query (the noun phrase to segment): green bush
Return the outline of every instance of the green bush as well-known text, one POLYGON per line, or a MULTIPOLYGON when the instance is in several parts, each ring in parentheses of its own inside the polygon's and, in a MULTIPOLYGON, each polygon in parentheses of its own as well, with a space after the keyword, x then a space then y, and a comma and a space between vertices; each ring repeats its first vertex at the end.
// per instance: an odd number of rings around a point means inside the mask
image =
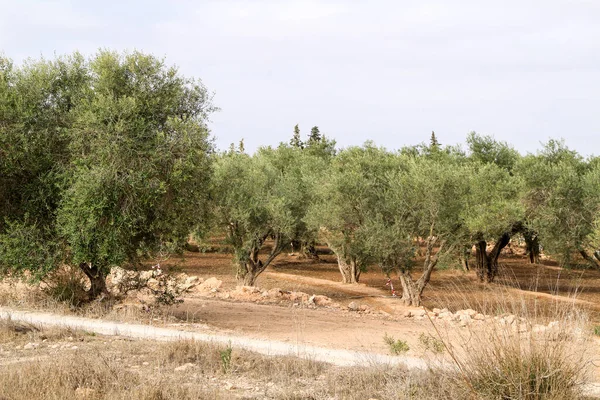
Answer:
POLYGON ((386 333, 384 336, 384 342, 388 345, 389 349, 392 354, 397 355, 408 352, 410 348, 406 341, 400 340, 401 339, 396 340, 391 336, 390 336, 386 333))

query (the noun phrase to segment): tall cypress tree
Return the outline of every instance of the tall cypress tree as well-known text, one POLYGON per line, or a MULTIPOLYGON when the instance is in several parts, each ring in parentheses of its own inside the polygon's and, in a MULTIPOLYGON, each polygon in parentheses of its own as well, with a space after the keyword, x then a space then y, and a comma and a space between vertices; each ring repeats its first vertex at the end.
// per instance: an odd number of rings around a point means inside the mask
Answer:
POLYGON ((321 142, 322 138, 322 136, 320 133, 318 126, 314 126, 311 130, 308 141, 309 144, 312 144, 321 142))
POLYGON ((290 141, 290 145, 294 147, 300 148, 304 148, 304 144, 301 139, 300 136, 300 131, 299 126, 297 123, 294 128, 294 133, 292 138, 290 141))

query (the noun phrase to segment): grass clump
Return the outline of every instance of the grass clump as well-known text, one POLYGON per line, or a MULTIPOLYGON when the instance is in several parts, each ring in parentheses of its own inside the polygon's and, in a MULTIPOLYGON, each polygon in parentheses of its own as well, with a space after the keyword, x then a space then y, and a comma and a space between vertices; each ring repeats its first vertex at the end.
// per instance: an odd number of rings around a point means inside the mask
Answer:
POLYGON ((384 337, 384 341, 388 346, 391 354, 396 355, 402 354, 408 352, 410 348, 407 342, 399 339, 397 340, 385 333, 384 337))
POLYGON ((419 337, 419 341, 423 347, 426 351, 430 351, 436 354, 444 353, 445 346, 443 341, 428 334, 421 333, 419 337))
POLYGON ((541 338, 526 338, 520 335, 506 332, 493 335, 487 343, 476 350, 471 348, 464 357, 461 367, 465 377, 472 388, 480 397, 492 399, 521 399, 525 400, 544 399, 580 399, 581 382, 585 380, 585 372, 586 363, 577 351, 573 349, 567 338, 552 340, 545 340, 541 338))
POLYGON ((230 344, 227 347, 219 352, 221 360, 221 367, 224 374, 227 374, 231 369, 232 352, 232 348, 230 344))

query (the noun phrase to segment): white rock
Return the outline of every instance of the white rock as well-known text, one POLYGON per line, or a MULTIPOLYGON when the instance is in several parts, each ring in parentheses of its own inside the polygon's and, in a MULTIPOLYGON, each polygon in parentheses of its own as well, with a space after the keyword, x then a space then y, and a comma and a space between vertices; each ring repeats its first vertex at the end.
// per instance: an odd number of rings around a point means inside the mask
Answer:
POLYGON ((221 287, 222 283, 222 281, 214 277, 211 277, 196 287, 198 291, 203 292, 216 292, 221 287))
POLYGON ((152 290, 157 291, 160 289, 160 284, 158 280, 154 278, 147 279, 146 286, 152 290))
POLYGON ((471 323, 472 319, 470 315, 466 314, 462 314, 460 315, 459 316, 459 322, 461 326, 465 326, 471 323))
POLYGON ((23 349, 26 350, 37 349, 39 346, 39 344, 37 343, 30 342, 23 346, 23 349))
POLYGON ((458 310, 456 313, 456 314, 461 315, 467 315, 472 318, 477 314, 477 311, 476 311, 472 309, 465 309, 463 310, 458 310))
POLYGON ((354 301, 353 301, 349 304, 348 305, 348 309, 351 311, 358 311, 359 309, 359 304, 354 301))
POLYGON ((415 309, 417 310, 412 310, 412 315, 418 317, 424 317, 426 314, 427 313, 426 310, 422 309, 415 309))
POLYGON ((148 271, 141 271, 139 274, 139 280, 142 285, 146 283, 149 279, 153 278, 155 275, 154 271, 150 270, 146 270, 148 271))
POLYGON ((195 365, 191 363, 187 363, 185 364, 175 368, 174 371, 179 372, 185 371, 186 370, 190 368, 195 366, 195 365))

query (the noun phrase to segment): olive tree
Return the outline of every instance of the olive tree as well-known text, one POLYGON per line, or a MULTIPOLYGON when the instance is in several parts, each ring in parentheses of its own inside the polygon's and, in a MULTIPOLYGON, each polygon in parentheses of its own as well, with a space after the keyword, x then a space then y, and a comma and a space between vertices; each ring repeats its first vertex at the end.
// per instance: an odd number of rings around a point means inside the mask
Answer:
POLYGON ((585 208, 591 213, 591 227, 586 233, 582 247, 583 252, 582 255, 587 260, 596 268, 600 268, 600 162, 600 158, 593 158, 590 162, 590 169, 585 175, 583 184, 584 188, 585 208))
POLYGON ((526 156, 518 166, 518 172, 524 181, 522 200, 529 218, 539 237, 545 252, 557 256, 562 265, 573 264, 574 255, 578 254, 593 265, 599 266, 588 250, 586 242, 593 232, 598 209, 596 205, 597 195, 595 184, 596 173, 585 160, 575 152, 567 148, 563 142, 550 140, 538 154, 526 156))
POLYGON ((391 153, 367 143, 364 147, 351 147, 343 150, 332 160, 329 168, 323 175, 319 184, 316 188, 316 199, 310 210, 307 221, 319 230, 320 237, 336 255, 343 283, 358 283, 361 273, 372 259, 364 233, 366 213, 377 206, 377 193, 381 190, 381 186, 387 185, 386 174, 397 167, 398 157, 391 153))
POLYGON ((463 213, 466 227, 469 234, 470 243, 475 243, 477 275, 481 281, 492 282, 498 273, 498 260, 501 250, 509 244, 512 235, 516 233, 524 216, 523 208, 519 200, 521 181, 518 177, 512 175, 505 169, 493 164, 486 164, 474 163, 472 173, 468 176, 470 191, 463 204, 463 213), (489 241, 495 244, 489 252, 487 247, 489 241))
MULTIPOLYGON (((21 99, 28 107, 64 111, 65 119, 60 119, 61 113, 41 127, 15 124, 16 136, 25 142, 37 142, 38 136, 54 138, 59 134, 58 155, 48 161, 49 168, 35 173, 32 180, 55 176, 53 202, 47 201, 43 190, 25 196, 46 206, 46 218, 34 218, 31 213, 14 214, 7 218, 8 226, 0 235, 0 264, 4 270, 19 271, 26 269, 41 275, 63 264, 77 265, 89 278, 91 283, 89 294, 94 297, 105 291, 105 276, 111 266, 137 262, 143 257, 176 250, 182 246, 193 226, 205 211, 210 173, 209 155, 212 150, 206 125, 207 116, 214 110, 209 93, 200 82, 181 76, 176 68, 167 66, 164 61, 142 53, 119 54, 108 51, 101 51, 88 61, 75 54, 69 63, 40 61, 22 68, 20 74, 42 87, 40 99, 21 99), (33 76, 47 70, 53 71, 44 79, 33 76), (32 244, 41 244, 37 251, 31 251, 32 244), (50 79, 52 90, 44 89, 50 79)), ((20 84, 16 84, 7 90, 15 92, 20 84)), ((30 162, 44 162, 43 155, 30 162)), ((9 149, 10 154, 17 154, 14 147, 9 149)), ((20 96, 17 92, 8 96, 20 96)))
POLYGON ((280 144, 278 148, 261 148, 253 155, 237 152, 229 152, 221 154, 215 160, 213 191, 213 211, 216 224, 225 230, 228 242, 234 248, 234 260, 237 270, 237 277, 245 285, 254 286, 257 277, 263 272, 291 241, 296 239, 303 230, 303 220, 308 206, 307 195, 307 187, 302 177, 303 150, 299 148, 280 144), (261 257, 261 252, 268 252, 261 257))
POLYGON ((438 160, 421 157, 405 160, 403 167, 382 176, 388 184, 378 187, 377 200, 367 214, 364 234, 368 239, 369 249, 374 259, 386 273, 397 272, 402 286, 402 299, 407 305, 420 306, 423 293, 440 258, 448 256, 465 241, 465 232, 463 206, 469 191, 469 174, 472 172, 469 167, 448 159, 438 160), (417 246, 421 238, 425 244, 425 256, 419 278, 413 279, 417 246))

